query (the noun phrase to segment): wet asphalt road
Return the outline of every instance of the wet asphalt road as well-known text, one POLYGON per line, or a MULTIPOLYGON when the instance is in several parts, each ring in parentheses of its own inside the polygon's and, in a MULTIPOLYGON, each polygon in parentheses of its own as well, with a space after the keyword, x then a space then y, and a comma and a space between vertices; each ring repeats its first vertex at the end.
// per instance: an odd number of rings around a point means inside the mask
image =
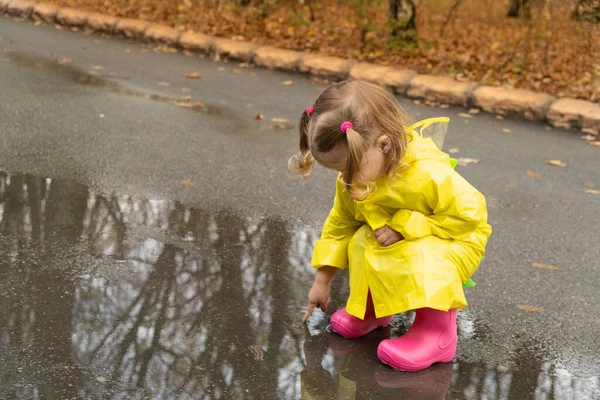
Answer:
MULTIPOLYGON (((309 266, 312 247, 333 198, 334 175, 320 170, 307 182, 287 178, 286 161, 296 146, 297 131, 271 118, 295 120, 324 87, 298 75, 247 68, 156 51, 137 44, 62 31, 0 18, 0 357, 0 399, 67 398, 382 399, 599 399, 600 265, 600 195, 587 194, 585 183, 600 188, 600 149, 585 145, 575 133, 547 129, 538 124, 479 115, 467 120, 457 114, 465 110, 428 108, 403 101, 415 119, 448 114, 453 120, 444 149, 459 148, 458 156, 481 159, 459 171, 486 194, 494 232, 483 264, 475 277, 479 285, 468 290, 469 307, 459 314, 460 348, 455 362, 414 374, 396 373, 378 364, 374 350, 380 339, 406 331, 411 315, 398 316, 391 327, 354 342, 327 333, 327 317, 318 313, 307 327, 300 323, 312 272, 309 266), (206 104, 203 109, 181 106, 184 95, 206 104), (546 165, 550 158, 567 162, 566 169, 546 165), (557 266, 555 270, 531 267, 530 261, 557 266), (189 72, 200 72, 200 80, 185 79, 189 72), (527 175, 526 169, 544 175, 540 180, 527 175)), ((347 278, 340 277, 332 291, 331 311, 343 305, 347 278)))

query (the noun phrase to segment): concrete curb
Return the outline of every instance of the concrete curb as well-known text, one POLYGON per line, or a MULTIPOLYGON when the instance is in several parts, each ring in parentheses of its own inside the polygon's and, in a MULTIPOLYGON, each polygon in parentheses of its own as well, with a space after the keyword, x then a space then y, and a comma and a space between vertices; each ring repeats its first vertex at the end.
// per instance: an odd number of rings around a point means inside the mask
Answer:
POLYGON ((336 81, 348 79, 363 79, 385 86, 399 94, 412 98, 465 107, 477 107, 488 113, 517 116, 532 120, 546 122, 556 127, 580 129, 587 133, 600 134, 600 104, 569 98, 556 98, 547 94, 517 89, 510 89, 488 86, 475 82, 460 82, 448 77, 418 74, 413 71, 366 63, 359 63, 353 60, 257 45, 249 42, 212 37, 197 33, 181 32, 172 28, 142 20, 117 18, 112 16, 20 0, 0 0, 0 15, 6 14, 18 18, 24 18, 67 27, 112 34, 117 36, 181 49, 187 52, 211 57, 216 60, 234 60, 263 67, 307 74, 336 81))

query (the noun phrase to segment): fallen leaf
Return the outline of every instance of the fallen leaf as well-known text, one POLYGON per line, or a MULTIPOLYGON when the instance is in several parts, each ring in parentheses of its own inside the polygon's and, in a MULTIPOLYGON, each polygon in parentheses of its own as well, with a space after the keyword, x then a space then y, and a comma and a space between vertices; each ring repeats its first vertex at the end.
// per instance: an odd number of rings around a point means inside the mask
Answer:
POLYGON ((480 110, 476 108, 473 108, 469 110, 469 114, 471 114, 475 115, 480 113, 480 110))
POLYGON ((169 82, 158 82, 159 87, 160 86, 167 87, 171 85, 169 82))
POLYGON ((232 69, 232 72, 237 74, 241 73, 241 70, 239 69, 232 69))
POLYGON ((54 57, 55 56, 54 52, 50 52, 49 55, 50 57, 54 57))
POLYGON ((72 61, 72 59, 68 58, 62 58, 57 61, 60 65, 67 65, 71 63, 72 61))
POLYGON ((189 79, 198 79, 202 76, 198 73, 196 72, 192 73, 189 73, 184 76, 189 79))
POLYGON ((449 148, 449 153, 451 154, 455 154, 459 153, 459 149, 457 148, 451 148, 450 150, 449 148))
POLYGON ((227 100, 220 100, 220 104, 224 105, 228 105, 229 104, 227 100))
POLYGON ((597 137, 593 135, 589 134, 587 135, 585 135, 581 136, 581 139, 585 141, 593 141, 597 139, 597 137))
POLYGON ((36 26, 42 25, 44 23, 41 21, 37 21, 33 24, 36 26))
POLYGON ((284 118, 272 118, 272 122, 283 123, 289 122, 289 120, 284 118))
POLYGON ((596 185, 592 182, 584 182, 584 186, 590 188, 594 188, 595 186, 596 185))
POLYGON ((98 376, 96 379, 98 382, 103 383, 108 382, 108 379, 102 376, 98 376))
POLYGON ((288 86, 293 85, 293 81, 291 80, 285 80, 287 81, 283 81, 283 85, 284 85, 288 86))
POLYGON ((419 100, 415 100, 412 102, 416 105, 420 105, 421 103, 421 101, 419 100))
POLYGON ((195 108, 201 109, 205 108, 205 104, 203 102, 195 101, 197 102, 192 102, 191 105, 195 108))
POLYGON ((183 180, 179 182, 182 185, 186 185, 191 186, 195 185, 195 182, 191 180, 187 179, 185 180, 183 180))
POLYGON ((182 52, 185 56, 190 57, 194 56, 197 54, 193 52, 188 50, 183 50, 183 52, 182 52))
POLYGON ((525 171, 526 174, 531 177, 537 179, 542 179, 543 177, 544 176, 529 169, 525 171))
POLYGON ((186 87, 182 87, 181 90, 182 92, 186 93, 190 92, 190 89, 186 87))
POLYGON ((503 128, 502 131, 504 133, 510 133, 512 132, 511 129, 505 128, 503 128))
POLYGON ((600 190, 591 189, 587 189, 585 192, 589 194, 596 194, 594 195, 600 194, 600 190))
POLYGON ((195 193, 193 194, 192 195, 192 196, 200 198, 204 198, 204 195, 199 193, 195 193))
POLYGON ((457 162, 459 166, 466 166, 473 163, 475 164, 480 162, 480 159, 470 158, 459 158, 457 162))
POLYGON ((445 104, 441 104, 440 107, 442 109, 449 109, 450 107, 449 105, 445 104))
POLYGON ((260 120, 264 119, 264 115, 257 113, 256 115, 255 113, 254 119, 256 120, 260 120))
POLYGON ((550 165, 560 167, 566 167, 567 165, 567 164, 559 160, 549 160, 546 162, 550 165))
POLYGON ((587 142, 587 144, 595 147, 600 147, 600 141, 591 141, 587 142))
POLYGON ((131 53, 132 50, 130 48, 126 48, 125 51, 127 53, 131 53))
POLYGON ((103 114, 99 114, 99 118, 105 118, 105 115, 103 114))
POLYGON ((253 104, 252 103, 248 103, 246 107, 249 108, 253 107, 253 104))
POLYGON ((543 312, 544 310, 542 308, 530 305, 522 304, 517 304, 516 307, 524 311, 533 312, 543 312))
POLYGON ((535 262, 530 262, 530 263, 533 267, 545 269, 553 270, 557 270, 559 269, 555 266, 547 264, 535 262))
POLYGON ((562 199, 564 200, 560 200, 560 203, 565 204, 571 204, 572 202, 572 200, 568 200, 562 199))
POLYGON ((498 120, 504 120, 504 116, 500 115, 496 115, 495 118, 498 120))
POLYGON ((467 113, 460 113, 458 114, 460 117, 467 118, 472 118, 472 115, 467 113))

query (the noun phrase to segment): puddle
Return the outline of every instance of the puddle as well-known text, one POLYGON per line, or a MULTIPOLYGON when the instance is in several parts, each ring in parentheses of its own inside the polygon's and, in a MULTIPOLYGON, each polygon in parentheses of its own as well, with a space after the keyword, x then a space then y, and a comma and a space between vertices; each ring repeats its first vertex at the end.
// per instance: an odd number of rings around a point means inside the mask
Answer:
MULTIPOLYGON (((306 294, 312 279, 309 263, 316 234, 314 228, 295 225, 277 216, 248 217, 238 211, 190 208, 168 200, 135 198, 124 194, 102 195, 76 182, 26 175, 0 173, 0 392, 16 399, 67 399, 84 398, 139 399, 273 399, 591 399, 600 397, 599 377, 580 376, 547 359, 535 342, 522 342, 505 365, 463 361, 460 355, 455 363, 436 366, 417 374, 397 373, 379 364, 374 351, 380 340, 400 334, 410 325, 410 313, 396 318, 393 325, 354 342, 326 332, 327 320, 324 316, 309 326, 300 323, 306 294)), ((459 329, 463 346, 474 340, 485 341, 486 327, 467 310, 460 312, 459 329)), ((332 288, 331 309, 341 306, 345 295, 345 276, 332 288)))

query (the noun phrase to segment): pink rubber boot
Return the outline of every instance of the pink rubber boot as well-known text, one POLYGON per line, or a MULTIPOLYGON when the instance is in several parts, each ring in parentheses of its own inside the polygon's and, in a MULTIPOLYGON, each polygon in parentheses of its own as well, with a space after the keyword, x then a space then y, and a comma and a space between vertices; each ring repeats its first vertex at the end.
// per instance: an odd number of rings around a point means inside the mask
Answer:
POLYGON ((369 291, 367 299, 367 309, 363 320, 351 315, 347 312, 345 307, 335 312, 330 319, 330 326, 333 331, 349 339, 358 338, 364 336, 375 329, 389 324, 392 320, 392 316, 380 318, 376 318, 373 304, 370 292, 369 291))
POLYGON ((427 308, 417 309, 415 321, 407 333, 397 338, 383 341, 378 346, 378 356, 380 361, 398 370, 413 372, 425 369, 437 362, 449 362, 455 357, 458 338, 457 333, 456 308, 446 312, 427 308))

